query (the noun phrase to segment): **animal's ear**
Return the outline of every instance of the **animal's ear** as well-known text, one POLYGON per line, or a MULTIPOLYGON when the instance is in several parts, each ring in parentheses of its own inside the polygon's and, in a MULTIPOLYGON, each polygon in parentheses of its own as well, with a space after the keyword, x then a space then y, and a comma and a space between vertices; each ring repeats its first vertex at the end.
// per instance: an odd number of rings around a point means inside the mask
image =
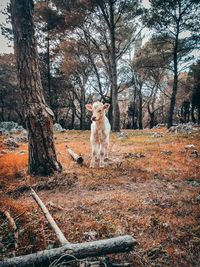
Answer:
POLYGON ((87 110, 92 111, 92 104, 86 104, 85 106, 87 110))
POLYGON ((104 109, 107 110, 109 109, 110 105, 109 103, 105 103, 103 106, 104 109))

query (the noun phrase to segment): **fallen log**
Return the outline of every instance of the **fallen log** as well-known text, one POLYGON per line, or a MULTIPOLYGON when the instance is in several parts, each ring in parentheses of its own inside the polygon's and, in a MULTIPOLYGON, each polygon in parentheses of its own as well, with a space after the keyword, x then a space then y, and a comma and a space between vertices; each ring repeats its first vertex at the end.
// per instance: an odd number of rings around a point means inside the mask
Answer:
POLYGON ((101 256, 109 254, 131 251, 138 242, 130 235, 126 235, 122 236, 105 240, 101 240, 97 241, 89 242, 74 244, 67 244, 61 247, 53 249, 41 251, 36 253, 23 256, 14 257, 0 262, 0 267, 30 267, 35 266, 33 267, 50 266, 48 265, 56 260, 56 265, 62 262, 67 262, 78 259, 83 259, 89 257, 94 257, 101 256))
POLYGON ((74 151, 66 146, 67 148, 67 150, 70 155, 77 163, 81 165, 82 164, 84 160, 83 157, 82 157, 74 152, 74 151))
MULTIPOLYGON (((19 250, 18 249, 18 236, 19 236, 17 227, 15 222, 11 215, 8 211, 4 211, 4 215, 5 215, 8 221, 9 226, 12 231, 13 231, 14 239, 14 243, 15 251, 19 250)), ((15 255, 15 252, 14 253, 15 255)))
POLYGON ((51 227, 55 233, 61 245, 69 244, 69 241, 67 240, 62 232, 51 215, 46 207, 42 201, 33 189, 31 187, 31 195, 39 206, 44 214, 44 215, 48 221, 51 227))

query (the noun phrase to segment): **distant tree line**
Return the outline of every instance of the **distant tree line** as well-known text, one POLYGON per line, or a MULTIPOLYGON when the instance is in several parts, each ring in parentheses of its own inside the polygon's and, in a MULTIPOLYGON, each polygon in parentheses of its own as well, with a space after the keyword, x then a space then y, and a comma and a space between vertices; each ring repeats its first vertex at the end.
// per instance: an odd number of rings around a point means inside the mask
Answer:
MULTIPOLYGON (((147 127, 151 128, 160 123, 167 124, 169 128, 173 123, 193 121, 200 124, 200 83, 199 79, 200 61, 195 61, 191 53, 198 48, 199 40, 198 34, 199 26, 198 16, 199 12, 199 2, 192 0, 180 0, 170 1, 152 0, 150 9, 145 10, 137 0, 117 0, 92 1, 88 0, 82 1, 78 0, 72 1, 43 0, 35 2, 34 22, 36 26, 36 34, 39 53, 39 67, 41 76, 43 92, 46 102, 53 111, 55 116, 55 120, 65 128, 72 129, 89 129, 90 121, 90 116, 85 109, 85 104, 98 100, 111 103, 111 108, 108 115, 111 122, 113 131, 117 131, 121 128, 140 129, 147 127), (144 26, 152 30, 152 37, 145 43, 144 26), (182 34, 186 31, 190 33, 187 38, 182 34)), ((17 82, 14 55, 0 55, 0 121, 13 120, 25 125, 23 111, 23 107, 17 82)), ((5 34, 11 31, 3 27, 5 34)))

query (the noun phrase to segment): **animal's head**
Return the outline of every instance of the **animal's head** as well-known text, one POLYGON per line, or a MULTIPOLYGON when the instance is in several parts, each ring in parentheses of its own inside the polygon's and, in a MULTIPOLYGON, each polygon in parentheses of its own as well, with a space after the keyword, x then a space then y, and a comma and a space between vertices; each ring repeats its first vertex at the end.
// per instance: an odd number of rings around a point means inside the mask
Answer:
POLYGON ((98 121, 102 119, 105 115, 105 112, 109 110, 110 104, 106 103, 104 104, 100 102, 96 102, 92 104, 86 104, 86 109, 92 112, 92 115, 91 120, 94 121, 98 121))

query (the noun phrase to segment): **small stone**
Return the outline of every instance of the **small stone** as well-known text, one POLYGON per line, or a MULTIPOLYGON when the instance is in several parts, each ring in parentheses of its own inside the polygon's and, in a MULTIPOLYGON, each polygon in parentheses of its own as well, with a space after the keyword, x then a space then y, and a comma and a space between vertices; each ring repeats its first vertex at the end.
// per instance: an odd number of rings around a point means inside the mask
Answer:
POLYGON ((169 150, 168 150, 161 151, 162 154, 167 155, 171 155, 172 153, 173 152, 169 150))
POLYGON ((176 127, 175 126, 171 126, 168 131, 168 132, 173 133, 177 132, 176 131, 176 127))
POLYGON ((59 123, 55 123, 53 127, 53 130, 56 132, 65 132, 65 130, 59 123))
POLYGON ((185 149, 195 149, 195 146, 192 144, 187 144, 189 145, 185 145, 185 149))
POLYGON ((196 187, 200 186, 200 182, 193 179, 194 178, 190 178, 188 179, 187 179, 186 183, 189 185, 196 187))
POLYGON ((121 138, 127 138, 128 136, 128 134, 127 133, 122 131, 123 132, 118 133, 118 137, 121 138))
POLYGON ((8 149, 14 149, 19 147, 19 145, 15 140, 14 138, 8 138, 6 139, 5 139, 3 143, 7 146, 10 148, 8 149))
POLYGON ((162 224, 163 228, 168 229, 169 227, 169 223, 164 223, 162 224))
POLYGON ((163 134, 157 133, 156 132, 152 134, 152 137, 156 138, 160 138, 163 137, 163 134))
POLYGON ((0 130, 1 134, 5 134, 6 136, 6 134, 15 133, 19 133, 25 131, 25 129, 20 125, 18 125, 18 123, 11 121, 7 122, 0 122, 0 130))
POLYGON ((26 151, 25 150, 21 150, 19 153, 19 154, 23 154, 21 155, 26 154, 26 151))
POLYGON ((200 153, 196 150, 193 150, 190 155, 190 157, 197 158, 198 158, 199 154, 200 153))
POLYGON ((160 206, 161 202, 159 199, 153 199, 149 201, 149 204, 155 206, 160 206))
POLYGON ((144 154, 139 152, 140 153, 131 153, 125 154, 124 158, 135 158, 133 159, 145 157, 145 155, 144 154))
POLYGON ((156 129, 163 128, 167 126, 164 124, 158 124, 152 128, 156 129))
POLYGON ((161 173, 158 173, 154 174, 154 179, 162 179, 163 177, 161 173))
POLYGON ((28 141, 28 135, 26 131, 24 131, 24 132, 20 134, 13 137, 16 142, 21 143, 27 143, 28 141))
POLYGON ((196 196, 196 201, 200 203, 200 194, 198 194, 197 198, 196 196))
POLYGON ((86 232, 84 232, 84 236, 85 240, 89 241, 94 240, 96 239, 98 235, 96 231, 91 231, 93 230, 86 232))
POLYGON ((194 124, 190 122, 188 123, 180 124, 170 127, 171 128, 167 131, 170 133, 176 133, 191 134, 193 132, 199 131, 198 130, 198 128, 195 128, 195 124, 194 124))
POLYGON ((5 150, 1 150, 1 154, 6 154, 9 153, 5 150))

